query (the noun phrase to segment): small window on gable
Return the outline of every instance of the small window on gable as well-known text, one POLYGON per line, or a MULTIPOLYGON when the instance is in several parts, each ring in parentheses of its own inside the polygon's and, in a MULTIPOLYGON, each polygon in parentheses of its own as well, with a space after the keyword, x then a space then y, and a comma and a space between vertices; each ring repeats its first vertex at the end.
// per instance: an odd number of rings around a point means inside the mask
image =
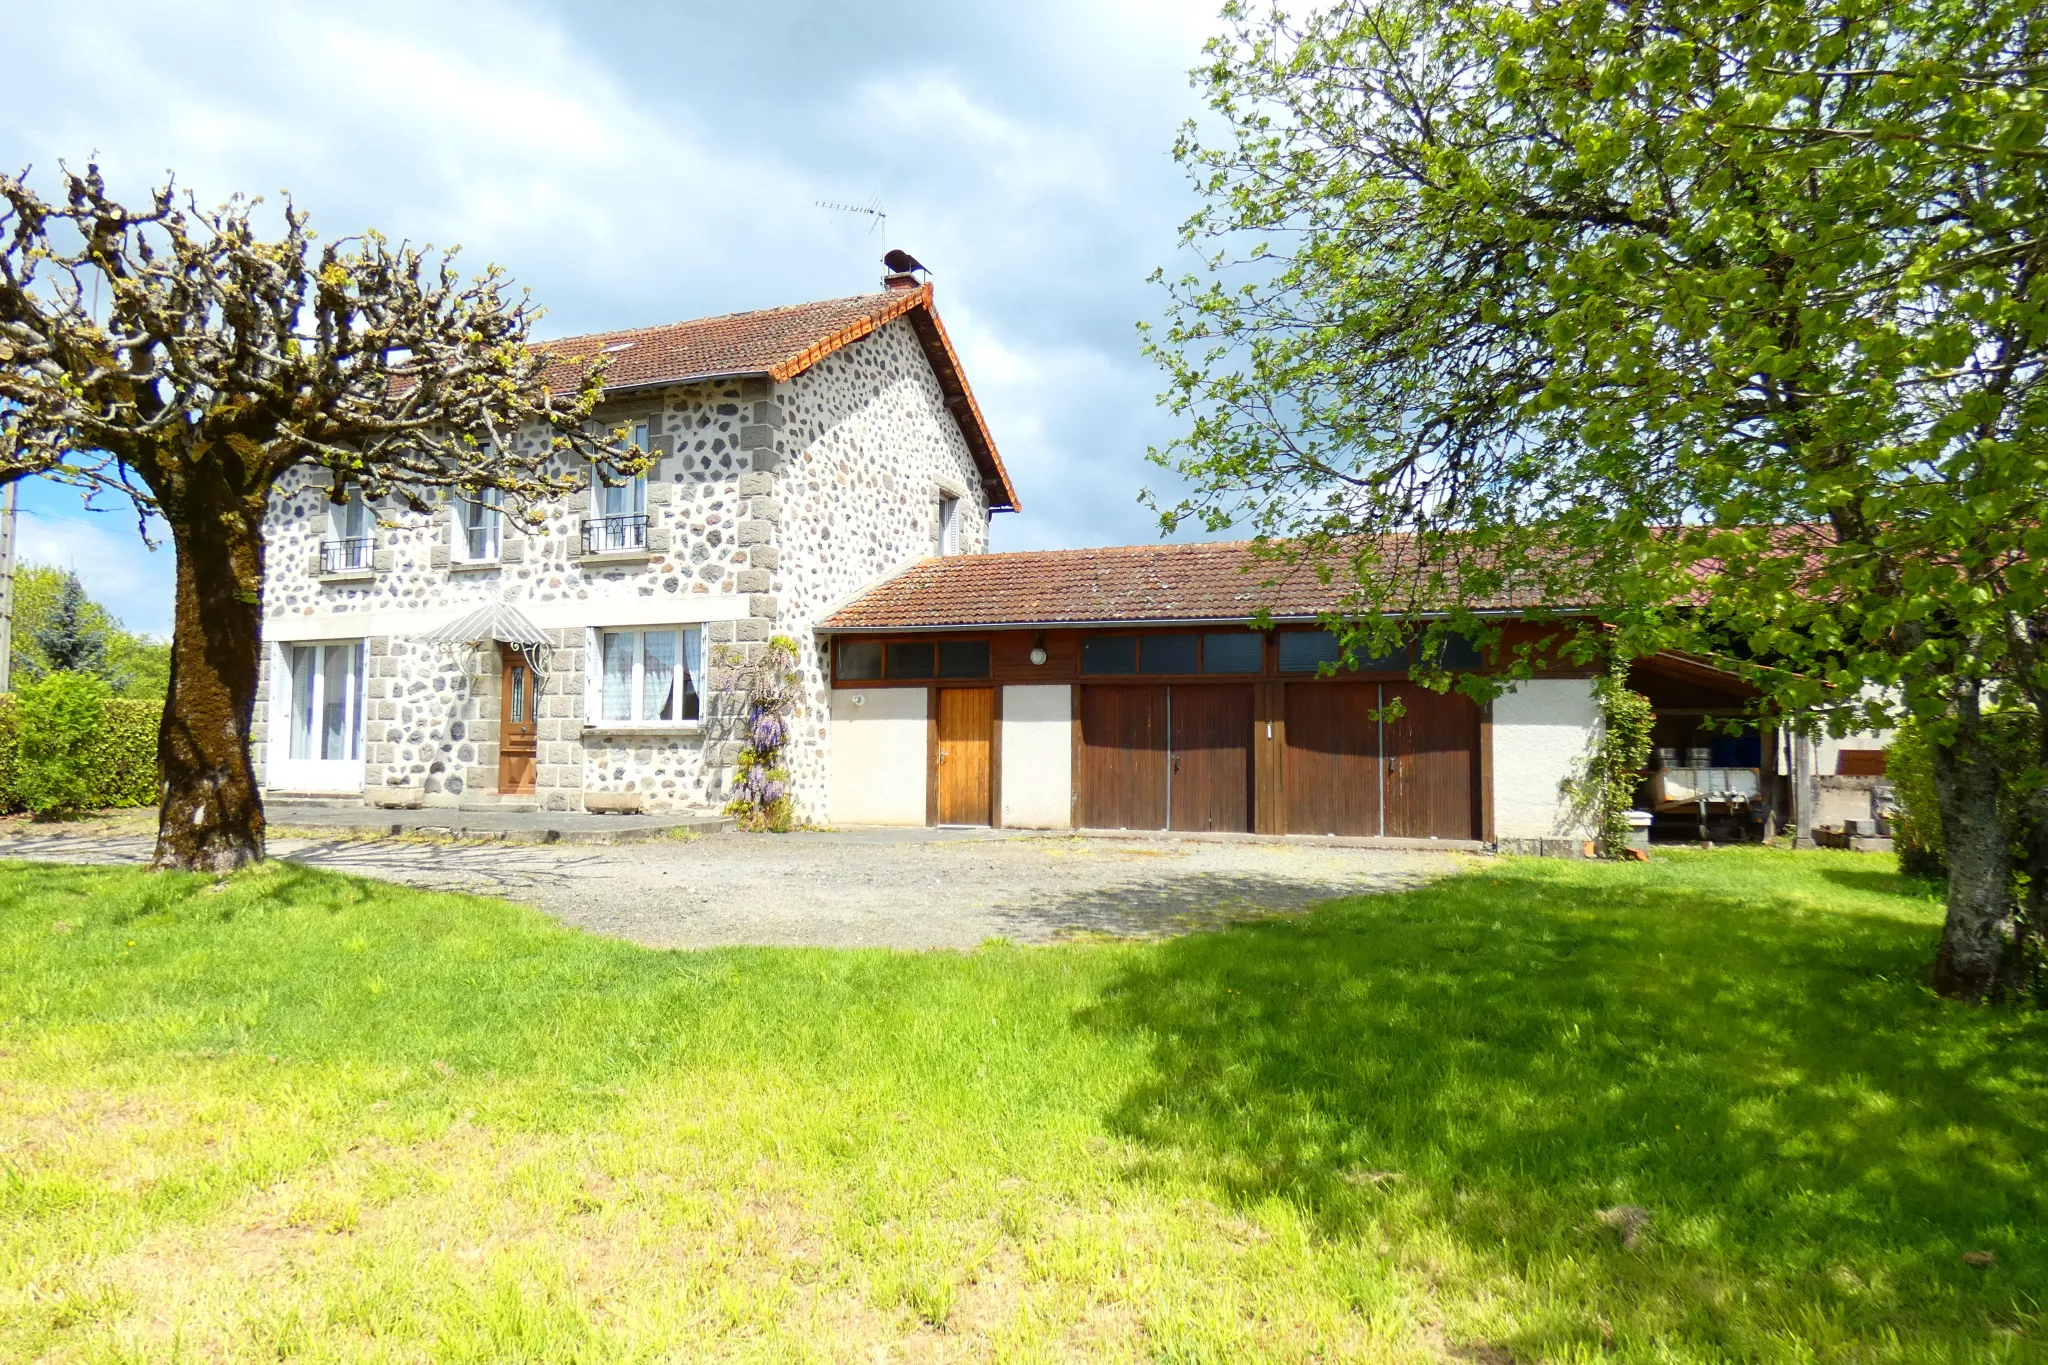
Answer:
POLYGON ((942 555, 956 555, 960 552, 959 501, 958 497, 942 496, 939 502, 940 551, 942 555))
POLYGON ((840 642, 836 679, 850 681, 880 680, 883 675, 883 646, 880 642, 851 640, 840 642))

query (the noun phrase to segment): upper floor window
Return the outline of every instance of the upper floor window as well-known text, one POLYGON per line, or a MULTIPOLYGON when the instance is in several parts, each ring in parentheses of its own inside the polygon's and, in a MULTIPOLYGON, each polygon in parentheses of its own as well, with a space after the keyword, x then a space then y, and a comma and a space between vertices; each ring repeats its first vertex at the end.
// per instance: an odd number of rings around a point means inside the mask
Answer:
POLYGON ((501 551, 501 491, 493 488, 478 490, 460 498, 456 504, 457 520, 457 548, 460 556, 470 562, 489 562, 499 560, 501 551))
POLYGON ((960 550, 959 498, 943 495, 939 501, 939 515, 940 551, 942 555, 958 555, 960 550))
POLYGON ((361 490, 352 490, 343 503, 329 503, 329 535, 321 546, 321 568, 324 573, 371 568, 373 559, 374 541, 373 523, 361 490))
MULTIPOLYGON (((585 523, 583 536, 585 553, 640 549, 647 544, 646 489, 648 484, 644 475, 617 478, 609 477, 601 470, 593 470, 592 489, 592 517, 585 523)), ((647 424, 635 425, 635 442, 645 448, 647 424)))

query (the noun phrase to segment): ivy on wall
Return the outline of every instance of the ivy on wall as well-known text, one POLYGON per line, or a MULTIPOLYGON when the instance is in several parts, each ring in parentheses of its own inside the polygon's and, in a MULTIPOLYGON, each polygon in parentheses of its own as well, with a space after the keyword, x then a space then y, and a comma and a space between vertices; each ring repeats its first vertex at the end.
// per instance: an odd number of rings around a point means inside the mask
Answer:
POLYGON ((1652 744, 1653 706, 1650 700, 1627 686, 1627 661, 1617 656, 1594 685, 1594 695, 1601 719, 1591 744, 1573 776, 1563 784, 1572 824, 1592 832, 1598 855, 1611 859, 1624 858, 1632 830, 1628 817, 1652 744))

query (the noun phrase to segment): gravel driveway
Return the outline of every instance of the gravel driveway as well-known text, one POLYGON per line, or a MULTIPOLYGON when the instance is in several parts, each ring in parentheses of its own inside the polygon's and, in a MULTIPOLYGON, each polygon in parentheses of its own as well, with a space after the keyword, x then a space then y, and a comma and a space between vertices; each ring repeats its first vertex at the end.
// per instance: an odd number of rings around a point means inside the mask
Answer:
MULTIPOLYGON (((1087 933, 1152 938, 1306 906, 1336 896, 1403 889, 1470 864, 1469 855, 1285 843, 1213 842, 919 830, 853 831, 770 836, 724 834, 624 845, 457 844, 395 839, 272 838, 271 853, 307 865, 429 888, 475 892, 538 907, 567 924, 653 946, 767 945, 969 947, 995 936, 1036 944, 1087 933)), ((0 837, 0 857, 72 862, 140 862, 148 858, 152 839, 140 828, 47 833, 18 826, 12 837, 0 837)))

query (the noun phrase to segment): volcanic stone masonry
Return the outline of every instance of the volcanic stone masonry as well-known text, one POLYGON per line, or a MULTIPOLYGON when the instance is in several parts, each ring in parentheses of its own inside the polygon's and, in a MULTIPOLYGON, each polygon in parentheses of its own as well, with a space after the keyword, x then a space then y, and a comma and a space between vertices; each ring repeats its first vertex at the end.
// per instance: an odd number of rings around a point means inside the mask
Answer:
MULTIPOLYGON (((961 551, 986 550, 989 510, 980 474, 909 323, 897 319, 782 384, 759 378, 684 385, 613 401, 599 415, 606 424, 647 419, 660 459, 647 481, 648 543, 643 553, 583 555, 579 535, 588 493, 547 506, 543 525, 524 527, 507 511, 499 560, 463 563, 452 501, 423 516, 392 504, 378 506, 369 570, 322 573, 319 547, 332 535, 326 471, 296 471, 280 483, 267 518, 266 632, 280 640, 366 640, 365 795, 370 801, 477 804, 496 800, 500 682, 498 658, 484 650, 435 648, 419 636, 492 600, 544 611, 554 643, 542 679, 536 800, 548 810, 581 809, 587 793, 637 800, 651 811, 721 805, 738 753, 739 696, 708 691, 705 723, 695 730, 593 727, 584 717, 585 628, 621 624, 609 611, 631 603, 630 622, 654 623, 648 599, 673 598, 676 624, 702 623, 710 685, 727 681, 709 666, 721 645, 751 660, 776 633, 798 640, 804 700, 792 721, 791 792, 800 815, 823 819, 828 772, 826 662, 814 625, 858 589, 939 548, 939 499, 957 498, 961 551), (580 625, 556 626, 566 605, 580 625)), ((271 711, 284 715, 275 651, 269 649, 254 736, 260 763, 271 711)))

